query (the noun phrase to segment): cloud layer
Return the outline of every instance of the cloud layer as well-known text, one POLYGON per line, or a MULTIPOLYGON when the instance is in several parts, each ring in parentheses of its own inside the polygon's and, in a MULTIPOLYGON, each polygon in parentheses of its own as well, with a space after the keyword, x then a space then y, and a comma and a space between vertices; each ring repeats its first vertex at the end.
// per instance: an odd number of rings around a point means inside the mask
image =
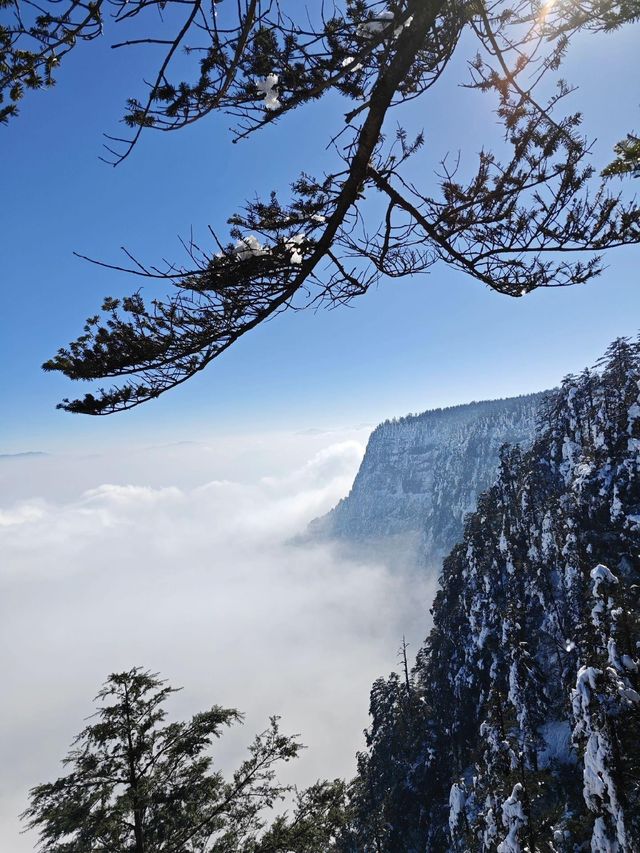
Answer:
MULTIPOLYGON (((281 714, 283 730, 300 733, 309 750, 287 770, 288 778, 305 785, 319 776, 350 775, 365 724, 370 682, 393 667, 403 632, 416 641, 426 632, 426 613, 432 591, 426 583, 381 563, 344 558, 325 545, 290 545, 291 538, 348 491, 363 451, 362 443, 329 436, 305 463, 287 467, 276 447, 272 466, 278 475, 249 478, 245 470, 243 481, 210 478, 196 486, 197 474, 184 475, 192 461, 207 456, 202 447, 160 448, 129 466, 132 483, 117 474, 123 454, 110 458, 117 483, 96 485, 71 498, 68 483, 100 483, 110 460, 104 456, 82 460, 78 476, 72 459, 65 460, 57 490, 50 485, 54 463, 49 462, 47 497, 35 497, 39 483, 15 491, 21 499, 0 504, 0 539, 3 648, 2 765, 0 769, 0 847, 20 853, 33 849, 33 838, 18 835, 17 813, 25 806, 28 786, 54 777, 59 771, 58 761, 92 709, 91 698, 108 673, 138 664, 158 671, 184 690, 173 699, 172 710, 179 717, 216 703, 241 708, 247 715, 245 727, 225 737, 217 754, 223 767, 234 767, 247 743, 273 713, 281 714)), ((200 477, 211 474, 204 462, 200 477)), ((299 448, 289 456, 299 462, 299 448)))

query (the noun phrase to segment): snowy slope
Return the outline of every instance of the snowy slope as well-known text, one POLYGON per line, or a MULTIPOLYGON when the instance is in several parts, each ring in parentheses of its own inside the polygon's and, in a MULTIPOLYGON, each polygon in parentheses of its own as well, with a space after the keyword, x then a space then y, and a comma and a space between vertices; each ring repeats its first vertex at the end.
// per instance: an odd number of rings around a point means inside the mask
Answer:
POLYGON ((366 751, 359 755, 355 794, 357 844, 351 849, 411 853, 640 853, 640 343, 619 339, 611 345, 595 370, 568 377, 540 406, 538 432, 530 450, 504 449, 497 478, 465 521, 463 537, 444 561, 440 589, 432 606, 433 626, 412 670, 377 680, 372 688, 366 751))
POLYGON ((477 496, 493 482, 497 473, 499 449, 504 442, 529 444, 534 434, 536 413, 542 394, 535 394, 500 400, 479 402, 426 412, 383 423, 376 428, 369 439, 366 453, 349 495, 328 514, 312 523, 310 530, 313 535, 356 543, 402 536, 415 547, 422 548, 428 563, 434 563, 443 557, 461 536, 464 516, 474 509, 477 496))

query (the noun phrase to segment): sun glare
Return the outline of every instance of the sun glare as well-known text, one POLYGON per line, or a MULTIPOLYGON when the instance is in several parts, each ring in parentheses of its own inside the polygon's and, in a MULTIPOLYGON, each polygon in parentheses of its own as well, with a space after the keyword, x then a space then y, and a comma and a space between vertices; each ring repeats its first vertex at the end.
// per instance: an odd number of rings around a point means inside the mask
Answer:
POLYGON ((540 20, 543 21, 545 20, 555 5, 558 0, 546 0, 542 3, 540 11, 540 20))

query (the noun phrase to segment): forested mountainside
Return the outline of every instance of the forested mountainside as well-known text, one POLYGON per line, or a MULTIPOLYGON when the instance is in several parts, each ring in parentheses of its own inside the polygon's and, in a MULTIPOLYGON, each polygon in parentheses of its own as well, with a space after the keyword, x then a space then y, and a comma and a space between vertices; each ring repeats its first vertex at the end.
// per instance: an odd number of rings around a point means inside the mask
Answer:
POLYGON ((502 449, 497 482, 480 497, 476 511, 467 519, 462 540, 444 562, 441 588, 433 607, 434 626, 412 669, 376 682, 371 693, 371 721, 366 752, 360 755, 353 804, 357 815, 350 850, 401 853, 455 851, 510 853, 541 851, 611 853, 640 851, 640 690, 638 667, 640 632, 640 347, 625 340, 614 342, 596 369, 570 378, 541 404, 539 431, 531 450, 502 449))
POLYGON ((530 444, 534 436, 536 413, 543 395, 534 394, 508 399, 479 402, 431 411, 382 423, 371 434, 364 458, 349 495, 325 516, 313 522, 310 528, 312 535, 341 540, 352 543, 369 541, 401 535, 406 538, 408 547, 421 551, 420 561, 435 566, 462 536, 464 517, 474 509, 479 494, 495 480, 499 463, 499 449, 505 442, 530 444))

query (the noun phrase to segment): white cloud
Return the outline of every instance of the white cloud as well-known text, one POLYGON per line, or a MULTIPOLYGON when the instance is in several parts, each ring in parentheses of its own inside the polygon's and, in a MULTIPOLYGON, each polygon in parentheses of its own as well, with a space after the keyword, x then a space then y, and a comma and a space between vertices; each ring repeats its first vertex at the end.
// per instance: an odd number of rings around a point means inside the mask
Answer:
MULTIPOLYGON (((336 435, 311 439, 315 453, 300 465, 300 449, 294 437, 274 443, 273 468, 278 475, 265 475, 269 438, 253 479, 246 477, 252 463, 241 462, 244 482, 230 476, 219 453, 211 461, 200 445, 173 446, 124 457, 136 462, 123 468, 123 454, 65 461, 55 485, 48 481, 47 497, 24 498, 24 481, 16 477, 18 500, 5 499, 0 510, 0 570, 3 646, 2 764, 0 768, 0 847, 19 853, 32 849, 33 838, 18 835, 17 813, 25 806, 28 786, 53 778, 59 771, 58 762, 91 709, 91 698, 107 674, 137 664, 154 669, 184 689, 173 701, 176 716, 186 715, 215 703, 237 707, 247 713, 246 726, 222 740, 218 753, 224 766, 234 766, 247 742, 273 712, 281 714, 285 731, 300 732, 309 749, 286 773, 302 785, 320 776, 349 775, 367 718, 368 690, 374 678, 392 668, 403 632, 417 640, 425 633, 430 591, 426 583, 397 573, 382 563, 344 558, 326 546, 286 544, 315 516, 326 511, 348 491, 364 449, 352 438, 322 447, 336 435), (70 497, 69 482, 86 488, 70 497), (108 469, 114 476, 114 484, 101 480, 108 469), (127 467, 133 479, 124 482, 127 467)), ((28 493, 42 484, 34 477, 28 493)))

